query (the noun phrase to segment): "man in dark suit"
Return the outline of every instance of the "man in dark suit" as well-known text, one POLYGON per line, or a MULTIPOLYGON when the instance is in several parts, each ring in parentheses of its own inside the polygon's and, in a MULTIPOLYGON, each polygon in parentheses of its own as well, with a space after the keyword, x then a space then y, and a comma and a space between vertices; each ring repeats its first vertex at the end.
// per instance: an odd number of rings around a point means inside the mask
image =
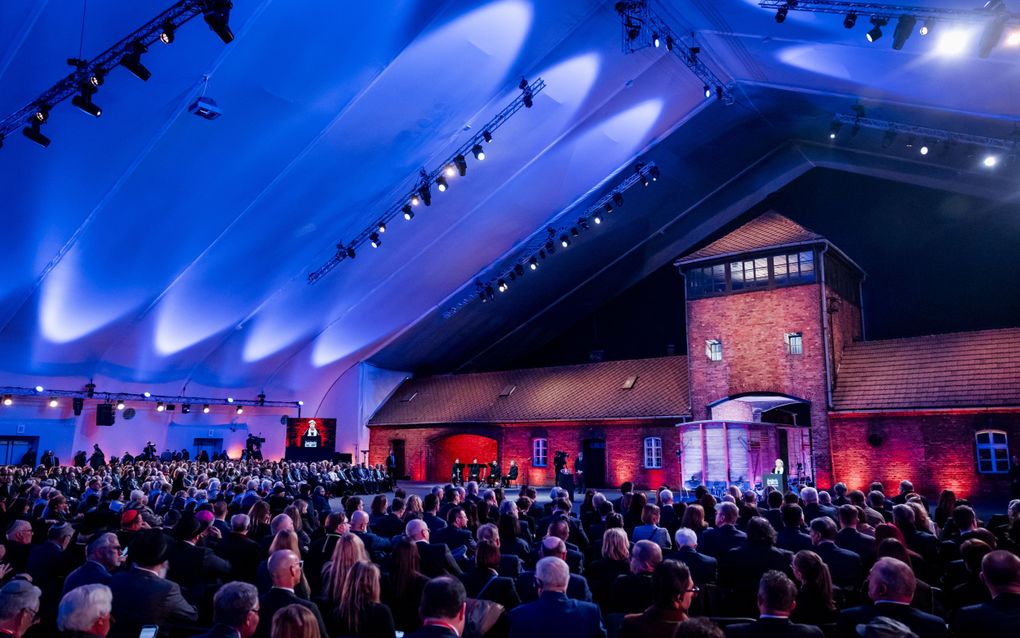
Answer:
POLYGON ((723 502, 717 507, 716 527, 705 531, 702 537, 701 552, 717 558, 732 549, 745 545, 747 541, 747 535, 736 528, 736 523, 739 517, 739 511, 735 503, 723 502))
POLYGON ((57 627, 52 621, 55 617, 64 579, 74 565, 69 558, 70 554, 66 551, 74 534, 74 530, 69 523, 60 523, 52 526, 47 533, 47 541, 34 547, 29 554, 26 569, 32 578, 32 582, 42 590, 40 618, 44 629, 51 631, 57 627))
MULTIPOLYGON (((570 542, 571 529, 567 518, 561 515, 560 517, 555 519, 545 528, 540 525, 539 530, 547 530, 547 537, 553 537, 558 538, 564 542, 567 552, 565 560, 570 568, 572 573, 577 574, 583 574, 584 556, 578 545, 570 542)), ((535 562, 541 556, 540 541, 534 549, 533 553, 535 562)))
POLYGON ((450 509, 447 515, 447 527, 439 530, 431 536, 432 542, 445 544, 452 553, 460 553, 473 550, 475 543, 471 531, 467 529, 468 518, 466 513, 462 507, 457 506, 450 509))
POLYGON ((351 519, 350 532, 356 535, 363 541, 366 550, 374 559, 379 558, 379 555, 390 550, 391 546, 390 540, 368 531, 369 514, 361 510, 353 512, 351 519))
POLYGON ((421 572, 431 578, 447 575, 458 576, 463 572, 445 544, 430 544, 430 529, 422 519, 413 519, 406 524, 405 535, 415 542, 419 551, 421 572))
POLYGON ((466 609, 466 594, 463 584, 454 577, 439 577, 431 580, 424 587, 419 608, 419 612, 424 625, 407 638, 459 638, 464 632, 466 609))
POLYGON ((345 512, 332 512, 327 516, 323 526, 324 534, 311 542, 306 560, 304 570, 312 591, 319 591, 321 583, 321 570, 324 564, 331 560, 337 543, 343 535, 350 530, 345 512))
POLYGON ((846 589, 851 589, 858 586, 862 582, 863 574, 862 562, 859 556, 853 552, 838 547, 835 542, 837 530, 834 522, 827 517, 819 517, 810 523, 810 533, 814 546, 814 550, 829 568, 831 579, 833 584, 846 589))
POLYGON ((565 628, 569 628, 569 633, 576 638, 605 638, 606 632, 602 622, 599 608, 594 604, 568 598, 566 592, 571 575, 566 562, 554 557, 544 557, 538 563, 536 569, 536 582, 540 596, 536 601, 518 606, 510 612, 510 638, 560 638, 565 628))
POLYGON ((980 636, 984 637, 1005 636, 1015 632, 1020 623, 1020 558, 1004 549, 988 553, 982 560, 980 577, 992 596, 992 601, 981 604, 965 607, 957 613, 953 623, 953 634, 957 636, 980 636))
POLYGON ((979 528, 977 517, 973 509, 966 505, 959 505, 954 508, 951 517, 959 533, 956 537, 947 538, 941 542, 939 552, 941 561, 946 564, 960 558, 960 546, 967 540, 975 537, 974 534, 979 528))
POLYGON ((653 596, 652 574, 658 564, 662 562, 661 548, 652 541, 642 540, 634 544, 631 552, 630 567, 630 573, 617 576, 610 586, 609 605, 610 611, 628 614, 640 613, 646 609, 651 603, 653 596))
POLYGON ((805 521, 809 523, 820 516, 827 516, 835 522, 837 518, 837 514, 836 509, 830 506, 826 506, 819 503, 819 498, 818 491, 812 487, 807 487, 802 490, 800 495, 803 506, 803 512, 805 521))
POLYGON ((725 629, 727 638, 823 638, 824 634, 817 626, 791 623, 789 617, 796 604, 796 587, 786 575, 777 571, 769 571, 762 576, 758 589, 757 604, 760 615, 758 620, 752 623, 731 625, 725 629))
POLYGON ((169 568, 167 578, 179 584, 186 598, 200 607, 203 600, 207 600, 212 593, 231 572, 231 564, 202 544, 204 538, 211 525, 212 513, 205 511, 192 515, 187 513, 175 527, 175 536, 178 541, 171 546, 168 552, 169 568), (199 518, 204 514, 205 518, 199 518))
POLYGON ((143 625, 158 625, 161 636, 169 636, 175 627, 189 626, 197 621, 197 609, 184 598, 178 584, 163 577, 166 572, 168 548, 166 538, 161 530, 151 529, 138 532, 129 548, 129 555, 133 563, 131 568, 113 575, 110 587, 113 594, 112 614, 116 620, 109 635, 114 638, 137 638, 143 625))
POLYGON ((860 624, 866 624, 879 616, 887 617, 906 625, 920 638, 946 638, 949 634, 944 621, 936 616, 922 612, 910 606, 916 586, 916 579, 910 567, 897 559, 885 557, 878 560, 870 571, 868 579, 868 595, 874 604, 845 609, 840 613, 837 623, 836 635, 841 638, 852 638, 857 636, 856 627, 860 624))
MULTIPOLYGON (((523 561, 517 556, 513 554, 501 554, 500 563, 497 569, 500 576, 511 578, 516 580, 524 570, 523 561)), ((501 550, 501 540, 497 526, 491 523, 480 525, 476 534, 479 545, 483 540, 487 540, 493 543, 497 549, 501 550)))
POLYGON ((229 579, 251 583, 255 582, 257 567, 259 563, 263 558, 263 553, 258 543, 248 537, 250 518, 245 514, 238 514, 230 518, 230 533, 219 542, 214 550, 217 556, 227 561, 230 566, 229 579))
POLYGON ((324 622, 316 605, 295 595, 294 588, 301 581, 302 573, 299 555, 289 550, 278 550, 271 555, 267 564, 273 587, 259 598, 259 622, 255 634, 256 638, 268 638, 270 635, 273 615, 280 609, 292 604, 299 604, 310 610, 318 623, 321 636, 328 636, 324 622))
POLYGON ((658 501, 660 508, 660 516, 659 525, 665 528, 669 531, 670 536, 674 535, 680 525, 681 518, 678 514, 674 506, 674 496, 671 490, 663 489, 658 494, 658 501))
POLYGON ((697 551, 698 541, 696 533, 688 528, 679 528, 674 536, 677 550, 665 556, 665 559, 677 560, 687 566, 695 584, 699 586, 716 582, 718 573, 718 563, 716 559, 697 551))
POLYGON ((782 507, 783 528, 778 531, 776 545, 780 548, 795 553, 799 551, 813 548, 810 536, 803 531, 804 520, 802 508, 798 505, 792 504, 782 507))
POLYGON ((423 499, 423 514, 422 518, 433 533, 447 526, 446 522, 441 518, 437 514, 439 510, 439 499, 436 494, 429 493, 423 499))
POLYGON ((394 497, 391 503, 390 511, 382 517, 372 526, 372 530, 377 534, 385 538, 391 538, 403 533, 405 524, 402 518, 405 507, 405 502, 403 498, 399 497, 394 497))
MULTIPOLYGON (((531 571, 522 572, 517 581, 517 590, 523 602, 530 602, 535 600, 539 597, 537 572, 531 571)), ((570 574, 565 591, 568 598, 588 602, 592 601, 592 595, 586 579, 578 574, 570 574)), ((565 545, 561 539, 554 537, 547 537, 541 542, 542 558, 551 557, 557 558, 565 563, 566 551, 565 545)))
POLYGON ((911 507, 905 504, 901 504, 893 507, 894 524, 900 529, 904 536, 909 549, 919 554, 931 565, 938 559, 939 545, 937 538, 932 534, 918 530, 915 524, 915 512, 911 507))
POLYGON ((734 589, 733 604, 728 606, 728 612, 738 616, 753 615, 755 610, 753 606, 754 596, 759 587, 762 576, 769 571, 779 571, 792 577, 792 553, 775 547, 776 533, 765 518, 755 517, 749 521, 747 531, 748 543, 744 546, 733 549, 719 557, 719 572, 720 584, 734 589))
POLYGON ((120 566, 122 561, 121 553, 122 549, 116 535, 112 533, 101 534, 86 547, 86 562, 80 567, 71 572, 64 581, 62 595, 75 588, 90 584, 101 584, 109 586, 112 580, 112 572, 120 566))
POLYGON ((214 611, 214 626, 207 632, 195 638, 249 638, 254 635, 260 622, 259 614, 260 610, 260 603, 257 589, 253 585, 243 582, 231 582, 219 588, 213 599, 214 611))
POLYGON ((846 504, 839 507, 838 513, 842 528, 836 533, 835 544, 846 550, 854 552, 861 560, 863 567, 868 567, 875 559, 875 538, 857 531, 859 510, 852 505, 846 504))

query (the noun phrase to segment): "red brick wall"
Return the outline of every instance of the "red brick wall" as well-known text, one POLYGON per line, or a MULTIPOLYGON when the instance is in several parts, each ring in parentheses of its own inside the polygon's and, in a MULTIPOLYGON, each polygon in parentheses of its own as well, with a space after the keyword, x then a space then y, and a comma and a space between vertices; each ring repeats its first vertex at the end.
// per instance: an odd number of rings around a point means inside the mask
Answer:
POLYGON ((687 303, 688 358, 690 367, 692 412, 695 419, 710 419, 707 404, 732 395, 757 392, 787 394, 810 402, 813 435, 815 475, 820 485, 827 486, 831 480, 831 457, 827 421, 827 401, 824 347, 821 316, 820 284, 811 284, 692 300, 687 303), (802 332, 804 354, 797 356, 786 354, 784 335, 788 332, 802 332), (722 339, 723 359, 717 362, 709 361, 705 354, 705 341, 714 338, 722 339))
POLYGON ((998 429, 1007 432, 1012 454, 1020 450, 1020 413, 926 412, 846 416, 836 413, 830 415, 835 480, 843 481, 852 489, 865 489, 872 480, 882 480, 887 491, 896 491, 899 480, 911 480, 918 492, 934 499, 941 489, 953 489, 958 498, 985 495, 1002 495, 1008 492, 1009 481, 1005 475, 982 475, 977 473, 975 442, 975 433, 984 429, 998 429), (868 438, 872 433, 883 440, 877 447, 868 444, 868 438))
MULTIPOLYGON (((679 471, 676 459, 678 436, 674 420, 661 421, 626 421, 591 423, 558 422, 496 426, 465 426, 459 425, 424 427, 370 426, 370 463, 383 462, 391 439, 404 439, 407 471, 414 481, 444 482, 449 480, 449 461, 445 460, 451 450, 460 455, 462 461, 473 454, 472 444, 491 451, 494 447, 504 472, 513 458, 520 468, 520 481, 535 485, 554 485, 553 451, 562 450, 570 454, 570 468, 585 439, 604 439, 606 447, 606 487, 615 487, 625 480, 633 481, 641 487, 650 489, 662 484, 679 485, 679 471), (644 440, 648 435, 662 438, 663 469, 644 469, 644 440), (532 467, 532 440, 539 437, 548 439, 548 467, 532 467), (462 438, 463 433, 488 438, 484 439, 462 438), (458 444, 468 442, 467 448, 458 444)), ((480 461, 489 461, 488 452, 478 452, 480 461)))

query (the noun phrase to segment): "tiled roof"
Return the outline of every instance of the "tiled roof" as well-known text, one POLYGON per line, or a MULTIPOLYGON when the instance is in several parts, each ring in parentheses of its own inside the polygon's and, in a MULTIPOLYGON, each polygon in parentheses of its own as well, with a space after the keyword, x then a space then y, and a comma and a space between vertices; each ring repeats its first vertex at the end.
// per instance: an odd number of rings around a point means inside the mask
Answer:
POLYGON ((705 247, 682 258, 675 263, 679 265, 711 258, 757 251, 785 246, 826 241, 825 238, 803 227, 775 211, 770 211, 759 216, 705 247))
POLYGON ((630 418, 671 417, 690 415, 687 357, 675 356, 661 358, 617 361, 558 367, 417 378, 403 382, 370 420, 368 425, 406 425, 436 423, 493 423, 630 418), (638 377, 630 390, 622 388, 629 377, 638 377), (509 396, 499 396, 512 388, 509 396))
POLYGON ((833 401, 836 410, 856 410, 1001 406, 1020 406, 1020 328, 1011 328, 878 341, 854 343, 847 348, 838 372, 833 401))

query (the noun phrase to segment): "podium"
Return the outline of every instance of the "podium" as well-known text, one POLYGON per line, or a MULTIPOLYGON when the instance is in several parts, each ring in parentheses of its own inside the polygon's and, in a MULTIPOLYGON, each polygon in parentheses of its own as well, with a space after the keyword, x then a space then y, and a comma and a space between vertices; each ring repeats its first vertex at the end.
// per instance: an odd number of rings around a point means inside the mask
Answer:
POLYGON ((782 493, 785 493, 786 489, 786 482, 784 474, 771 473, 763 475, 762 487, 765 488, 771 486, 773 487, 782 493))
POLYGON ((318 449, 321 445, 321 437, 317 435, 313 436, 304 436, 301 438, 302 448, 307 449, 318 449))

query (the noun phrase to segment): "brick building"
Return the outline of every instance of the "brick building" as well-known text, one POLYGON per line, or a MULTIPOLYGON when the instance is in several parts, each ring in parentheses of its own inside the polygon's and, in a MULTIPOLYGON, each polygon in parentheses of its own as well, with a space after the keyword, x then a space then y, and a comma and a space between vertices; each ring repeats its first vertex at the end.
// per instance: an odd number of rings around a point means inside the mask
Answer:
POLYGON ((446 480, 453 460, 518 460, 523 480, 536 484, 553 483, 552 452, 585 450, 590 485, 615 485, 631 478, 647 488, 659 484, 757 484, 779 458, 786 463, 789 476, 827 486, 839 480, 859 489, 872 480, 897 481, 906 477, 919 486, 948 486, 963 494, 1004 490, 1015 438, 1020 436, 1020 328, 865 342, 860 292, 866 275, 853 260, 825 238, 771 211, 675 262, 685 279, 688 356, 478 374, 439 376, 405 381, 369 422, 372 459, 382 459, 391 442, 413 480, 446 480))

